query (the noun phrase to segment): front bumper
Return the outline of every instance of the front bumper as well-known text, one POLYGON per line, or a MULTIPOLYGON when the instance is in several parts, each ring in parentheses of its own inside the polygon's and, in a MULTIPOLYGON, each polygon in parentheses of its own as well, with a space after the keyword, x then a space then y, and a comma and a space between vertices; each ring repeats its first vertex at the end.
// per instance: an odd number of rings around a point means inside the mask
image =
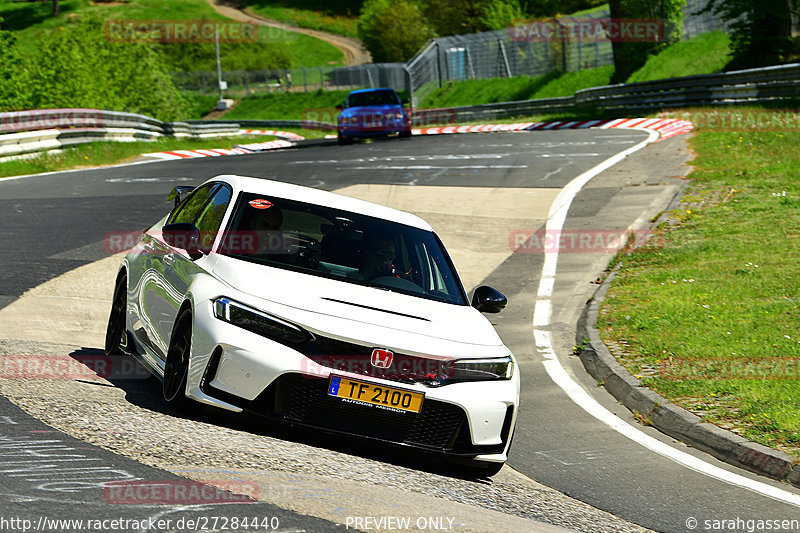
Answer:
POLYGON ((510 380, 455 383, 438 387, 376 378, 323 366, 294 349, 215 318, 209 302, 204 302, 196 308, 187 395, 200 402, 235 411, 244 411, 294 424, 349 434, 399 445, 486 461, 506 461, 517 413, 519 390, 518 370, 510 380), (426 393, 421 413, 397 413, 343 402, 326 394, 330 373, 378 384, 426 393))
POLYGON ((363 124, 339 123, 337 129, 340 136, 347 138, 362 138, 381 137, 397 133, 398 134, 405 132, 410 134, 411 130, 410 121, 391 119, 379 126, 374 126, 363 124))

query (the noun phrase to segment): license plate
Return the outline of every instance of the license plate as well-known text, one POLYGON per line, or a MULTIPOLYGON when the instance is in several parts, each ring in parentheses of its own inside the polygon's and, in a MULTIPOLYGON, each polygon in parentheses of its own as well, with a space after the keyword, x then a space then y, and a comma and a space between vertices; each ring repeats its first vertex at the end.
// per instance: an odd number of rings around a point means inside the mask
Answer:
POLYGON ((328 389, 328 395, 339 398, 348 403, 373 406, 378 409, 399 412, 397 411, 420 413, 424 397, 424 393, 404 390, 338 376, 331 376, 328 389))

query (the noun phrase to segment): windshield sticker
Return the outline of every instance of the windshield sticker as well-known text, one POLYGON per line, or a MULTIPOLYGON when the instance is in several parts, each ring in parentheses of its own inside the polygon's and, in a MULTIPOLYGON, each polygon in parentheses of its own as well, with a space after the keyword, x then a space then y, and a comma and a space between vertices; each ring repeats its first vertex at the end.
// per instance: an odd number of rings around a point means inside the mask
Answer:
POLYGON ((249 202, 249 204, 252 207, 256 209, 267 209, 273 206, 271 202, 265 199, 255 199, 249 202))

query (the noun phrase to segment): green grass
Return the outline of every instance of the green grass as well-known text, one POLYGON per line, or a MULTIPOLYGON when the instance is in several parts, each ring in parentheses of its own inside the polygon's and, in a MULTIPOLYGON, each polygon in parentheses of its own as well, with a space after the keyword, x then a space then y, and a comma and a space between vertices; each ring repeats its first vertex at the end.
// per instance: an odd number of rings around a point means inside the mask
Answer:
POLYGON ((298 26, 351 37, 357 37, 358 2, 325 2, 310 0, 244 0, 241 4, 247 6, 248 10, 263 17, 298 26))
POLYGON ((535 93, 533 98, 549 98, 566 96, 570 96, 579 90, 588 88, 608 85, 614 70, 613 66, 606 66, 563 74, 557 78, 551 81, 535 93))
POLYGON ((613 73, 613 67, 607 66, 570 73, 552 72, 539 77, 520 76, 509 78, 496 78, 484 80, 470 80, 452 83, 440 89, 433 90, 418 106, 426 108, 449 107, 512 101, 569 96, 581 89, 598 86, 607 85, 613 73))
POLYGON ((229 148, 241 144, 274 140, 272 136, 242 136, 211 139, 163 139, 151 142, 96 142, 79 145, 64 149, 60 154, 42 154, 35 158, 0 162, 0 177, 13 176, 115 164, 129 161, 144 153, 186 149, 229 148))
POLYGON ((335 123, 337 114, 336 105, 343 103, 349 91, 317 91, 305 93, 300 92, 288 93, 278 93, 262 95, 254 95, 244 99, 234 108, 223 116, 221 120, 230 119, 259 119, 263 120, 274 119, 299 120, 313 119, 323 122, 335 123))
POLYGON ((708 73, 721 72, 731 59, 730 39, 724 32, 716 31, 697 36, 687 41, 673 44, 657 55, 650 58, 644 66, 629 77, 629 83, 708 73))
POLYGON ((33 48, 36 44, 36 37, 43 33, 56 30, 76 17, 96 15, 105 20, 227 20, 215 12, 205 0, 171 0, 168 4, 160 0, 139 0, 122 4, 94 4, 89 0, 60 0, 60 17, 52 17, 52 4, 48 2, 17 2, 13 0, 0 0, 0 18, 4 19, 0 27, 15 33, 23 44, 33 48))
MULTIPOLYGON (((20 43, 32 51, 43 34, 64 28, 68 29, 71 22, 81 17, 96 16, 104 20, 179 20, 183 21, 212 20, 228 20, 215 12, 205 0, 172 0, 168 3, 161 0, 139 0, 122 4, 94 4, 87 0, 61 0, 61 16, 55 18, 51 16, 52 6, 49 2, 15 2, 11 0, 0 0, 0 18, 4 19, 0 27, 12 31, 20 43)), ((250 70, 344 64, 344 54, 331 44, 309 36, 268 27, 259 27, 257 43, 221 43, 221 59, 223 70, 250 70)), ((216 60, 213 42, 164 44, 160 47, 177 70, 216 70, 216 60)))
POLYGON ((655 244, 640 249, 626 257, 605 301, 599 324, 603 338, 624 347, 620 361, 635 375, 643 376, 644 384, 707 420, 730 429, 756 442, 786 450, 800 460, 800 324, 800 275, 797 259, 800 255, 800 189, 795 177, 800 171, 800 133, 795 123, 790 131, 771 127, 768 117, 785 119, 792 114, 773 110, 726 110, 722 113, 760 114, 762 127, 746 128, 740 120, 724 132, 701 111, 693 112, 699 132, 691 141, 695 169, 680 208, 670 213, 672 223, 657 229, 655 244))

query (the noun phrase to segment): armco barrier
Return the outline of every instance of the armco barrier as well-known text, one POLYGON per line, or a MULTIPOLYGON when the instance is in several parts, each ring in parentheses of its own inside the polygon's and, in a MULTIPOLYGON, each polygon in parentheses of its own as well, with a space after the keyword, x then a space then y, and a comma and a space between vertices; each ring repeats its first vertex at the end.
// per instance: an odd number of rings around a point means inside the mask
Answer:
POLYGON ((206 138, 246 134, 236 122, 163 122, 148 116, 138 114, 88 109, 55 109, 0 113, 0 159, 58 149, 65 146, 102 140, 129 142, 157 139, 163 137, 183 137, 206 138))
POLYGON ((800 100, 800 63, 722 73, 690 76, 654 81, 598 87, 578 91, 571 97, 552 98, 448 108, 448 112, 455 115, 458 122, 477 119, 484 120, 529 115, 567 113, 578 108, 590 108, 602 111, 622 111, 626 114, 679 107, 692 107, 769 104, 800 100))

